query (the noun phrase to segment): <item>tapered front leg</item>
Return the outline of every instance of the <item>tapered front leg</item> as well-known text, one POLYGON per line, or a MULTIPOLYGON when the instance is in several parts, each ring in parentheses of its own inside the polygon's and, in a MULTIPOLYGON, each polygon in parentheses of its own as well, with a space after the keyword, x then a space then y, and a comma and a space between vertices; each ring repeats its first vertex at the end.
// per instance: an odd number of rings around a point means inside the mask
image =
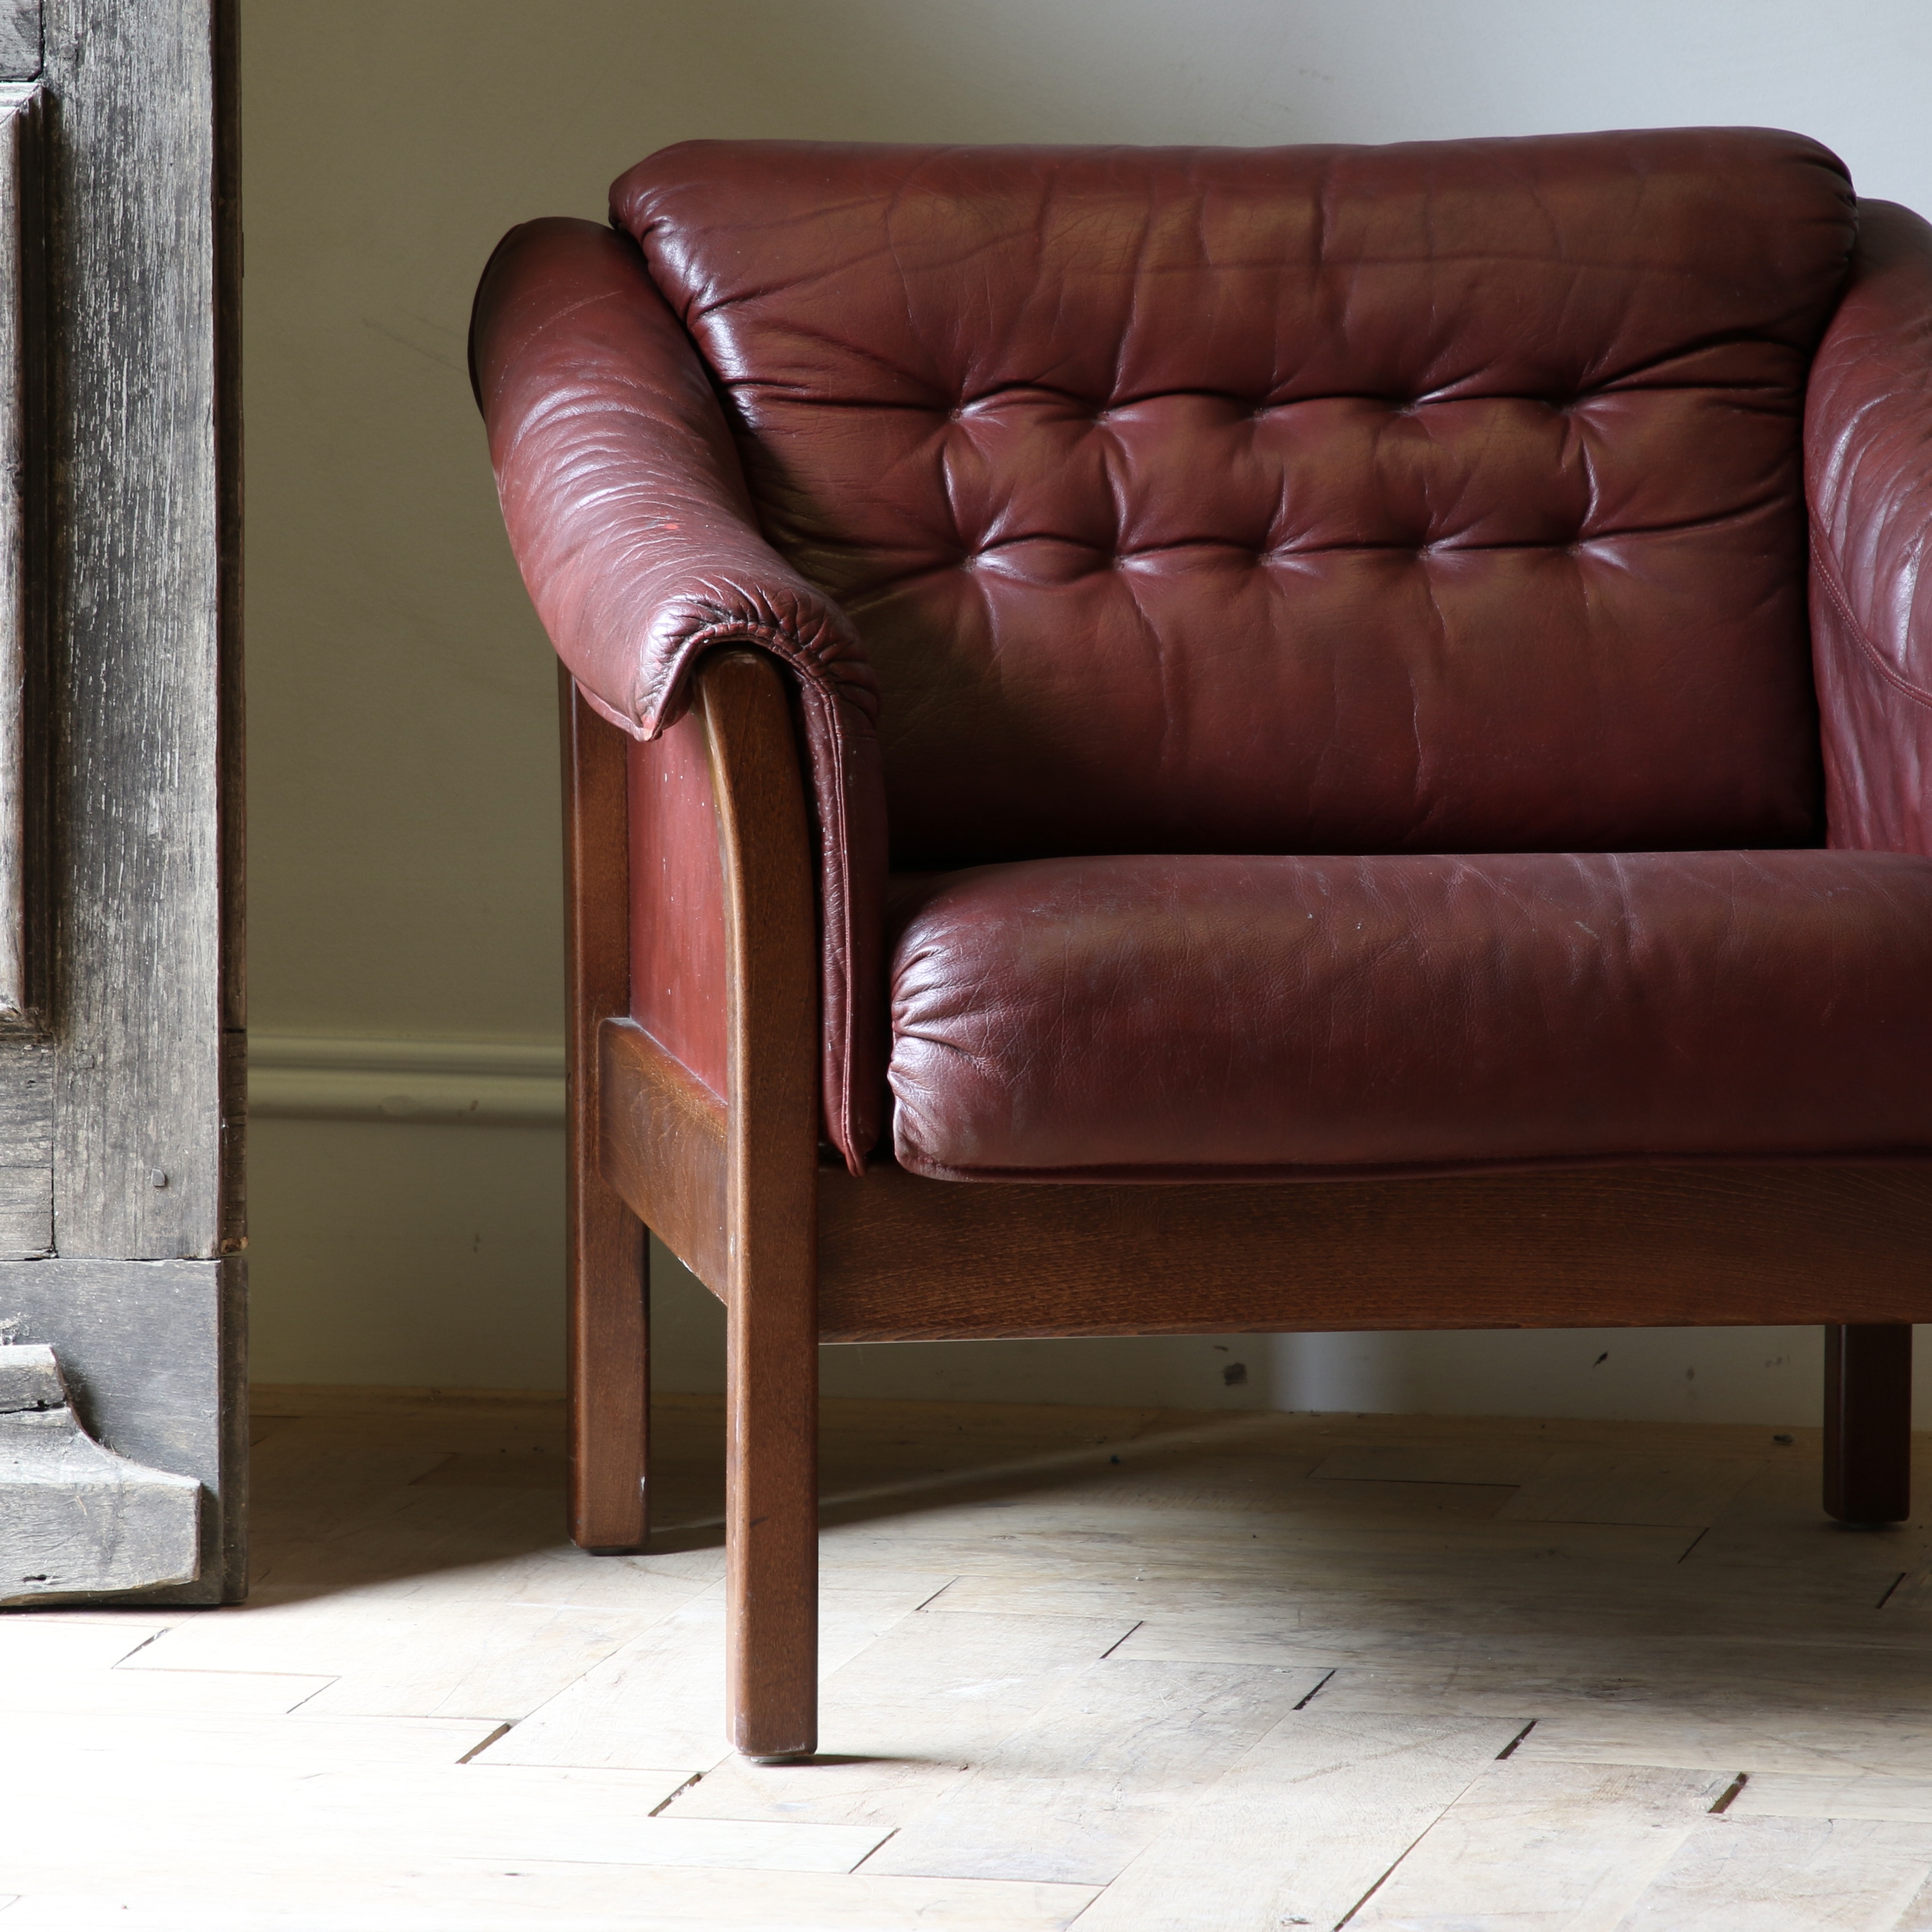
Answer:
POLYGON ((1827 1514, 1850 1525, 1875 1525, 1902 1521, 1910 1516, 1912 1330, 1905 1324, 1827 1326, 1824 1503, 1827 1514))
POLYGON ((819 1020, 816 913, 808 828, 785 688, 769 658, 734 651, 713 659, 700 678, 725 886, 729 1008, 727 1213, 729 1239, 728 1407, 728 1694, 729 1736, 738 1751, 756 1759, 808 1755, 817 1744, 817 1226, 819 1020))
POLYGON ((774 1226, 742 1274, 730 1312, 728 1411, 728 1698, 730 1741, 740 1752, 757 1759, 810 1754, 817 1744, 818 1339, 808 1220, 804 1230, 774 1226))

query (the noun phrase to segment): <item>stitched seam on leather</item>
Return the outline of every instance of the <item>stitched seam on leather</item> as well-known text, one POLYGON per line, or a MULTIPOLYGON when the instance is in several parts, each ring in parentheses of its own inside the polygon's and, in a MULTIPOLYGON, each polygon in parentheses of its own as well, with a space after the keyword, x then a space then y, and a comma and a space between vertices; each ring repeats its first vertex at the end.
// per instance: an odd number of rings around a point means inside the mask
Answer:
POLYGON ((1810 545, 1814 564, 1823 587, 1856 643, 1874 670, 1902 694, 1922 706, 1932 709, 1932 692, 1907 680, 1888 661, 1853 613, 1840 586, 1825 548, 1822 534, 1814 522, 1810 545))
POLYGON ((832 666, 843 641, 835 638, 814 646, 782 625, 744 616, 713 604, 695 604, 692 608, 708 610, 713 614, 714 622, 694 632, 684 641, 686 650, 695 650, 732 636, 752 635, 780 655, 802 661, 830 682, 843 685, 832 666))
MULTIPOLYGON (((652 736, 660 728, 696 657, 706 648, 736 640, 758 644, 797 668, 832 697, 847 700, 868 730, 872 729, 876 697, 864 686, 838 675, 836 663, 843 642, 836 637, 815 646, 780 622, 727 610, 718 605, 693 599, 685 608, 710 613, 714 620, 680 636, 664 657, 657 682, 639 693, 635 712, 652 722, 652 736), (864 700, 873 695, 872 706, 864 700)), ((864 668, 864 659, 855 652, 850 661, 864 668)))

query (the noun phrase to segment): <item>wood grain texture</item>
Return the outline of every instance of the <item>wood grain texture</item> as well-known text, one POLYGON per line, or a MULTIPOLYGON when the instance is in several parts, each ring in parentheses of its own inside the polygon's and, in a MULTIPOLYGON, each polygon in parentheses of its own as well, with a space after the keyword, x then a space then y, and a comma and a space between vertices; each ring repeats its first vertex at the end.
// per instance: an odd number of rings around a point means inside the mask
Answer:
POLYGON ((1619 1523, 1691 1528, 1712 1522, 1757 1473, 1760 1466, 1754 1458, 1571 1452, 1552 1455, 1535 1474, 1527 1478, 1498 1514, 1498 1522, 1619 1523))
POLYGON ((244 506, 242 347, 243 246, 239 34, 240 0, 214 0, 212 37, 214 98, 214 435, 217 479, 217 754, 219 785, 220 998, 221 1018, 219 1252, 238 1254, 247 1245, 247 870, 243 531, 244 506))
POLYGON ((0 1037, 0 1261, 38 1258, 50 1254, 53 1244, 52 1170, 54 1054, 50 1043, 31 1039, 0 1037))
MULTIPOLYGON (((27 1258, 47 1254, 52 1247, 52 1054, 37 1035, 44 1023, 47 967, 47 694, 45 682, 47 511, 44 165, 47 118, 39 89, 0 88, 0 1258, 27 1258)), ((38 0, 31 12, 33 64, 38 67, 38 0)), ((7 52, 0 32, 0 66, 7 52)))
POLYGON ((1726 1815, 1747 1816, 1758 1807, 1767 1774, 1846 1784, 1864 1778, 1932 1786, 1932 1723, 1916 1712, 1882 1712, 1757 1706, 1749 1699, 1713 1697, 1708 1708, 1684 1711, 1647 1701, 1631 1708, 1579 1697, 1564 1708, 1543 1714, 1516 1754, 1527 1765, 1544 1760, 1666 1766, 1748 1772, 1750 1803, 1740 1793, 1726 1815))
POLYGON ((828 1166, 819 1175, 820 1301, 825 1340, 1495 1327, 1679 1326, 1916 1320, 1932 1315, 1924 1256, 1932 1251, 1932 1167, 1900 1165, 1614 1168, 1396 1180, 1216 1186, 1062 1186, 926 1181, 888 1166, 857 1180, 828 1166))
POLYGON ((703 716, 695 706, 653 742, 628 746, 631 929, 630 1008, 631 1015, 721 1100, 728 1078, 725 913, 718 830, 703 716))
POLYGON ((48 0, 46 70, 61 112, 49 172, 52 297, 62 322, 50 451, 58 482, 51 659, 61 722, 52 802, 60 828, 61 893, 53 990, 60 1041, 55 1195, 56 1244, 64 1255, 154 1259, 213 1256, 224 1239, 224 989, 235 950, 224 901, 224 690, 236 633, 221 605, 238 533, 224 519, 220 361, 234 343, 216 328, 223 290, 218 52, 226 10, 206 0, 48 0))
POLYGON ((1829 1515, 1846 1523, 1868 1525, 1902 1522, 1910 1512, 1912 1330, 1908 1324, 1827 1326, 1823 1504, 1829 1515))
POLYGON ((1438 1925, 1510 1914, 1536 1915, 1528 1922, 1570 1932, 1616 1932, 1656 1876, 1694 1832, 1714 1822, 1709 1811, 1730 1781, 1731 1772, 1563 1764, 1518 1765, 1513 1759, 1486 1766, 1348 1922, 1362 1932, 1405 1932, 1420 1918, 1438 1925))
POLYGON ((1082 1922, 1094 1932, 1250 1932, 1250 1928, 1304 1925, 1332 1928, 1348 1913, 1508 1742, 1514 1726, 1499 1720, 1426 1716, 1327 1718, 1317 1708, 1283 1719, 1111 1884, 1082 1922))
POLYGON ((44 1023, 45 785, 44 658, 46 570, 45 394, 42 170, 44 104, 38 88, 0 88, 0 1028, 38 1032, 44 1023))
MULTIPOLYGON (((536 1766, 668 1768, 707 1773, 730 1752, 724 1697, 727 1605, 722 1592, 707 1588, 590 1672, 490 1748, 492 1761, 536 1766)), ((870 1652, 943 1583, 941 1577, 850 1575, 829 1581, 824 1595, 820 1664, 829 1674, 870 1652)), ((735 1814, 752 1817, 812 1815, 760 1808, 735 1814)), ((827 1813, 830 1822, 868 1822, 864 1816, 827 1813)), ((819 1766, 778 1773, 806 1778, 819 1766)), ((692 1816, 734 1815, 700 1806, 692 1816)))
POLYGON ((971 1769, 872 1858, 869 1868, 883 1873, 1108 1885, 1168 1828, 1173 1817, 1213 1786, 1323 1682, 1325 1671, 1112 1659, 1096 1663, 1024 1723, 980 1752, 971 1769), (1131 1790, 1114 1774, 1128 1765, 1135 1769, 1131 1790))
MULTIPOLYGON (((1133 1625, 1114 1604, 1101 1618, 1024 1613, 952 1615, 941 1609, 919 1613, 916 1593, 901 1603, 902 1615, 822 1681, 823 1726, 837 1754, 800 1764, 755 1765, 738 1759, 714 1768, 675 1802, 680 1814, 714 1817, 799 1817, 823 1822, 913 1826, 1048 1708, 1072 1694, 1133 1625)), ((828 1653, 851 1628, 854 1573, 827 1570, 828 1653)), ((1087 1745, 1098 1732, 1062 1713, 1060 1735, 1087 1745)), ((923 1594, 932 1598, 938 1576, 927 1576, 923 1594)), ((1104 1780, 1084 1779, 1085 1794, 1104 1780)))
POLYGON ((1754 1774, 1730 1809, 1738 1817, 1810 1818, 1932 1824, 1932 1779, 1884 1774, 1822 1774, 1774 1772, 1754 1774))
POLYGON ((1744 1816, 1731 1817, 1706 1820, 1690 1834, 1627 1917, 1614 1922, 1614 1932, 1924 1932, 1932 1922, 1932 1888, 1925 1888, 1926 1869, 1932 1864, 1932 1826, 1744 1816))
POLYGON ((588 1550, 640 1550, 648 1536, 649 1395, 648 1246, 643 1225, 607 1180, 598 1157, 602 1109, 598 1028, 628 1006, 628 850, 625 835, 626 764, 623 734, 592 712, 561 665, 558 669, 562 747, 566 925, 567 1367, 572 1410, 570 1512, 572 1539, 588 1550))
MULTIPOLYGON (((0 835, 0 1025, 50 1028, 53 1040, 0 1039, 0 1327, 56 1346, 90 1426, 118 1451, 199 1483, 202 1575, 150 1601, 207 1604, 245 1588, 244 1220, 239 622, 238 208, 233 7, 226 0, 52 0, 45 18, 45 124, 17 115, 7 128, 16 164, 0 220, 2 416, 10 448, 0 533, 10 579, 0 625, 0 737, 38 746, 0 835)), ((0 9, 0 72, 30 74, 43 64, 40 8, 0 9)))
POLYGON ((733 1744, 748 1756, 783 1757, 809 1753, 816 1747, 818 1462, 817 1198, 818 1096, 818 983, 810 837, 788 701, 776 666, 758 652, 726 650, 710 660, 699 678, 724 867, 730 1005, 727 1223, 730 1233, 727 1373, 728 1712, 733 1744))
POLYGON ((193 1581, 199 1573, 200 1491, 194 1478, 135 1464, 97 1443, 79 1426, 51 1347, 14 1344, 0 1352, 0 1604, 16 1605, 193 1581))
POLYGON ((248 1479, 247 1408, 234 1394, 242 1387, 245 1286, 243 1260, 234 1256, 220 1261, 152 1263, 51 1260, 0 1263, 0 1330, 16 1342, 46 1342, 56 1347, 82 1424, 98 1439, 133 1461, 194 1477, 202 1484, 201 1546, 205 1567, 198 1582, 151 1594, 143 1602, 199 1604, 236 1599, 246 1590, 244 1513, 248 1479))
POLYGON ((722 1299, 729 1290, 727 1112, 724 1103, 632 1021, 606 1021, 600 1031, 602 1122, 598 1150, 604 1179, 694 1275, 722 1299))
POLYGON ((42 67, 42 0, 0 0, 0 80, 26 81, 38 76, 42 67))
POLYGON ((433 1598, 367 1605, 352 1619, 326 1602, 274 1600, 226 1613, 220 1628, 207 1628, 208 1618, 170 1632, 128 1663, 124 1671, 219 1669, 230 1671, 328 1672, 338 1680, 320 1686, 302 1707, 305 1718, 425 1718, 499 1722, 520 1720, 582 1677, 658 1620, 654 1610, 534 1604, 453 1604, 433 1598))

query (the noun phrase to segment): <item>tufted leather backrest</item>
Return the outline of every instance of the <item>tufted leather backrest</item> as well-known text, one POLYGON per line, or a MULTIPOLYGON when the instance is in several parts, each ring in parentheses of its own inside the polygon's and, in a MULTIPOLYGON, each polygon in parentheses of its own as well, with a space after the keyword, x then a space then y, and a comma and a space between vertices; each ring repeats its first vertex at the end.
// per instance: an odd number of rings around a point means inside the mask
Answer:
POLYGON ((662 152, 617 182, 612 204, 717 380, 768 537, 856 622, 877 671, 892 844, 899 862, 946 862, 1092 850, 1349 851, 1637 849, 1805 844, 1820 833, 1817 727, 1809 668, 1800 422, 1808 365, 1846 271, 1856 208, 1842 164, 1802 137, 1756 130, 1688 130, 1346 149, 938 148, 699 142, 662 152))

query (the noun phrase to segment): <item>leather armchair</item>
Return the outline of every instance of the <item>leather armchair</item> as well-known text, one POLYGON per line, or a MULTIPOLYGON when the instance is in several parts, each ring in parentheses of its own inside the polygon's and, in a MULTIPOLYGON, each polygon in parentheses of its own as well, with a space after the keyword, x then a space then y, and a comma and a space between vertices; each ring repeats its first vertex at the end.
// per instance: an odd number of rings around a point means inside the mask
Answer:
POLYGON ((1932 504, 1932 230, 1904 210, 1857 201, 1839 160, 1801 136, 1731 129, 1346 149, 958 149, 699 142, 656 154, 615 184, 611 225, 537 221, 505 238, 478 290, 472 361, 513 548, 562 664, 570 957, 573 1534, 592 1549, 640 1548, 647 1532, 646 1224, 727 1304, 732 1735, 754 1756, 814 1749, 816 1348, 825 1340, 1372 1328, 1822 1322, 1828 1334, 1826 1507, 1848 1521, 1904 1515, 1911 1336, 1932 1235, 1931 598, 1918 568, 1932 504))

